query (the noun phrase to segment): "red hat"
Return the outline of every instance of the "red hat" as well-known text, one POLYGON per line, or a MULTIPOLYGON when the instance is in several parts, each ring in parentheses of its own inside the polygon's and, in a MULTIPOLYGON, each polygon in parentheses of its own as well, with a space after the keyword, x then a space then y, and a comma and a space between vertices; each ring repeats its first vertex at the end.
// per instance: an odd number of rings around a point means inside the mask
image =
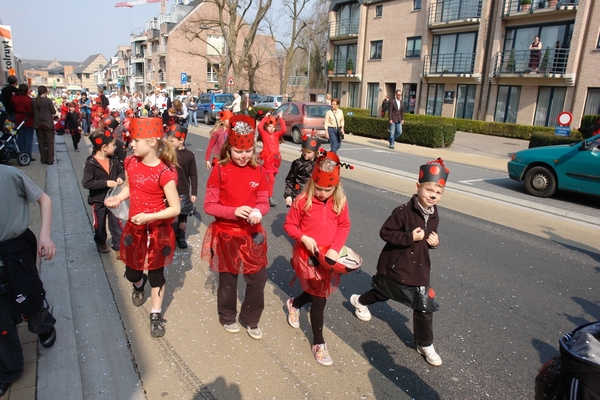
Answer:
POLYGON ((126 111, 126 115, 129 116, 133 116, 134 114, 134 110, 130 109, 127 109, 126 111))
POLYGON ((431 182, 440 184, 440 185, 445 187, 449 173, 449 169, 445 167, 442 159, 438 157, 438 159, 431 161, 426 164, 421 166, 419 173, 419 183, 431 182))
POLYGON ((267 116, 266 123, 264 124, 269 125, 276 125, 277 121, 276 117, 270 116, 268 118, 267 116))
POLYGON ((233 115, 233 113, 229 110, 223 110, 218 113, 219 119, 220 120, 229 120, 233 115))
POLYGON ((150 117, 146 118, 136 118, 132 119, 130 129, 132 139, 138 139, 161 138, 163 135, 163 123, 162 118, 154 117, 150 117))
POLYGON ((114 116, 110 115, 106 117, 102 119, 102 121, 105 127, 107 127, 111 129, 115 129, 119 124, 119 123, 115 118, 114 116))
POLYGON ((168 128, 167 135, 175 137, 180 140, 184 141, 187 136, 188 130, 188 129, 180 125, 176 124, 172 125, 168 128))
POLYGON ((317 186, 324 188, 335 187, 339 183, 340 177, 340 159, 334 152, 326 152, 325 154, 320 156, 317 160, 312 174, 312 178, 317 186))
POLYGON ((121 115, 119 111, 114 111, 109 114, 115 118, 120 117, 120 115, 121 115))
POLYGON ((253 148, 255 136, 255 120, 251 117, 241 114, 232 116, 229 120, 228 141, 231 146, 237 149, 244 150, 253 148))

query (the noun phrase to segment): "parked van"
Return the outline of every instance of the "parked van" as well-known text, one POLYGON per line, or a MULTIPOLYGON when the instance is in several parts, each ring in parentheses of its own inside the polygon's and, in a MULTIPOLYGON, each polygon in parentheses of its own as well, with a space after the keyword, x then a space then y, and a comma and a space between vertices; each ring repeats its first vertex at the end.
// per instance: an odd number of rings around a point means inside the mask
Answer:
POLYGON ((199 119, 203 119, 205 124, 213 124, 216 120, 218 116, 218 112, 222 110, 226 102, 233 102, 234 98, 233 94, 215 93, 205 93, 200 95, 198 102, 198 108, 197 115, 199 119))

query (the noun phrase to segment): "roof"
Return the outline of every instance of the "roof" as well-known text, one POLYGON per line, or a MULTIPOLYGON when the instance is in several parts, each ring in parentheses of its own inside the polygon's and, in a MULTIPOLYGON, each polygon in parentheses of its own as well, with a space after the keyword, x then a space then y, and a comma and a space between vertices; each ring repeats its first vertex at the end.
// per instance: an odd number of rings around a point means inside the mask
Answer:
POLYGON ((98 54, 91 55, 74 69, 75 74, 79 73, 83 73, 86 68, 94 61, 99 57, 105 57, 101 55, 103 54, 98 53, 98 54))

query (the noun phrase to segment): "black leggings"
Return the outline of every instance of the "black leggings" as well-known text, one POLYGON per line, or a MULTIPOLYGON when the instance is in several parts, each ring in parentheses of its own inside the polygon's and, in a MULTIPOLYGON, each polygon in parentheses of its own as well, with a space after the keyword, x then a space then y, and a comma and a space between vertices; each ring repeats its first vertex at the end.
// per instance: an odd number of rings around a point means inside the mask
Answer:
MULTIPOLYGON (((151 287, 162 287, 166 282, 164 275, 164 267, 157 269, 148 271, 148 280, 151 287)), ((139 282, 142 278, 144 271, 138 270, 134 270, 133 268, 126 266, 125 275, 127 280, 133 283, 139 282)))
POLYGON ((324 310, 327 299, 324 297, 318 297, 305 292, 297 297, 295 297, 292 304, 294 308, 300 308, 306 304, 311 302, 310 315, 310 319, 314 338, 313 345, 325 343, 323 336, 324 314, 324 310))

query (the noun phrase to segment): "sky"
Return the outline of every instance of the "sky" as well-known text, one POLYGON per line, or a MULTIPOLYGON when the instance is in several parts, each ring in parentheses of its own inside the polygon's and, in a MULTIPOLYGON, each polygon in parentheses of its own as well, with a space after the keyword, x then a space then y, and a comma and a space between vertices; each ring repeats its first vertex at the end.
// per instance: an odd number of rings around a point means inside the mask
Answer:
MULTIPOLYGON (((80 62, 85 60, 90 55, 99 53, 108 59, 116 53, 118 45, 130 45, 130 34, 144 29, 146 22, 160 13, 160 3, 143 4, 130 8, 124 7, 114 8, 115 4, 123 0, 26 0, 22 2, 17 0, 0 0, 0 18, 2 25, 10 25, 12 32, 14 54, 21 59, 54 60, 80 62)), ((166 11, 170 11, 174 0, 168 0, 166 11)))

